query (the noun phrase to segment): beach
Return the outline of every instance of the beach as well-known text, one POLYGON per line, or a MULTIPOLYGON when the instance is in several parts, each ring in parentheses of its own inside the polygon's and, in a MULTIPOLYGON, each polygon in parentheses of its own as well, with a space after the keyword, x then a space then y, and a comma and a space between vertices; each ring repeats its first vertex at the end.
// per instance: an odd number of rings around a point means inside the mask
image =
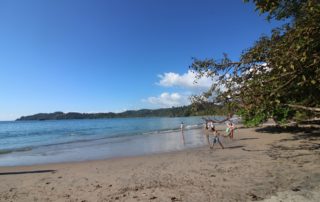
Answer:
MULTIPOLYGON (((0 201, 80 201, 84 202, 97 201, 317 201, 320 197, 320 140, 319 131, 312 131, 308 133, 301 131, 279 131, 271 126, 262 128, 241 128, 236 131, 234 140, 223 139, 225 149, 221 149, 219 145, 215 145, 214 149, 204 146, 177 151, 130 157, 121 157, 110 159, 79 162, 50 164, 26 166, 0 167, 0 201)), ((206 133, 204 129, 198 129, 198 133, 206 133)), ((224 128, 219 128, 221 132, 224 128)))

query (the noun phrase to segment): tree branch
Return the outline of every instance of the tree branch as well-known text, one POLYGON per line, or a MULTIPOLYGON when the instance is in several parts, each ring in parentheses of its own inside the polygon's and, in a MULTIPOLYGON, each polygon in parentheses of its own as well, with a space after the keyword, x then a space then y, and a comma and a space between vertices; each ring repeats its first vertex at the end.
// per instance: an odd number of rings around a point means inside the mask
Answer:
POLYGON ((280 86, 276 89, 270 94, 270 97, 274 95, 276 94, 274 93, 276 93, 280 90, 284 88, 290 84, 297 76, 296 74, 294 77, 293 77, 284 84, 281 86, 280 86))
POLYGON ((310 111, 319 112, 320 112, 320 108, 314 107, 308 107, 299 105, 287 104, 286 105, 293 108, 295 108, 302 109, 310 111))

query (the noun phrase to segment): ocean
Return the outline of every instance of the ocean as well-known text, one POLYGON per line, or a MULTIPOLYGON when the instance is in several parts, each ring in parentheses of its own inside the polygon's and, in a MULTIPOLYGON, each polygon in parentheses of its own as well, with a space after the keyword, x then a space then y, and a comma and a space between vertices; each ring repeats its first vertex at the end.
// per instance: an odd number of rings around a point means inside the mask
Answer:
POLYGON ((37 121, 8 121, 0 122, 0 166, 32 165, 37 164, 66 162, 92 160, 141 155, 181 150, 186 148, 197 147, 206 144, 205 138, 201 135, 197 129, 203 127, 204 121, 199 117, 179 117, 171 118, 167 117, 165 118, 125 118, 82 120, 59 120, 37 121), (184 123, 184 133, 182 137, 180 128, 181 121, 184 123))

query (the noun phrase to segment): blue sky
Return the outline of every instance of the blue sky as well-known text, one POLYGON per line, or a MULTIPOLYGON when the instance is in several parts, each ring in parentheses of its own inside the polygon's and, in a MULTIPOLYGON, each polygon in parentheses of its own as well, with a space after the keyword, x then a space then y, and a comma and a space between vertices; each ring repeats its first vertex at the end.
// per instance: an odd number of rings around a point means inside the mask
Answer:
POLYGON ((55 0, 0 0, 0 120, 12 120, 24 115, 28 115, 40 112, 69 111, 84 112, 118 112, 129 109, 168 107, 188 104, 188 96, 201 91, 210 84, 204 79, 199 86, 192 86, 192 73, 187 70, 192 61, 191 57, 203 58, 208 57, 221 58, 223 52, 228 53, 231 58, 236 60, 243 50, 249 47, 263 34, 268 34, 277 24, 268 22, 254 10, 254 4, 245 4, 240 0, 55 0))

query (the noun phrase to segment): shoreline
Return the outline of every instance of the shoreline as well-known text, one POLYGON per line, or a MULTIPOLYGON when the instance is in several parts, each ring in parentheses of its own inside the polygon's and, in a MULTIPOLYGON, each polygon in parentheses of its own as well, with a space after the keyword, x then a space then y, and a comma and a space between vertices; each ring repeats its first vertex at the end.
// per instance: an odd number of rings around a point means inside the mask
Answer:
POLYGON ((239 129, 235 136, 236 140, 225 143, 226 149, 222 149, 218 146, 211 150, 206 146, 165 153, 91 161, 27 166, 0 167, 0 201, 127 201, 255 201, 259 200, 272 201, 286 200, 297 201, 316 201, 320 196, 320 137, 316 135, 308 137, 301 133, 292 134, 288 133, 269 132, 262 128, 253 129, 239 129))
POLYGON ((55 122, 22 124, 20 123, 12 125, 6 124, 1 128, 0 135, 2 140, 0 143, 0 166, 11 166, 52 163, 98 159, 111 158, 119 156, 134 156, 165 151, 181 150, 185 145, 181 146, 179 138, 181 121, 186 122, 186 135, 189 135, 191 139, 186 146, 196 146, 202 143, 194 137, 197 135, 190 135, 194 128, 198 128, 201 120, 197 117, 189 117, 187 118, 158 118, 157 120, 151 119, 123 119, 115 121, 70 121, 55 122))
POLYGON ((39 165, 50 163, 58 163, 79 162, 91 160, 99 160, 122 157, 150 155, 151 154, 183 150, 200 146, 205 144, 202 134, 202 129, 198 128, 191 128, 184 131, 184 135, 186 139, 185 143, 181 142, 181 130, 173 130, 161 132, 152 132, 139 135, 131 135, 115 137, 111 137, 66 143, 35 147, 35 148, 27 150, 22 150, 18 152, 7 153, 0 156, 0 167, 7 166, 39 165), (140 145, 144 145, 142 149, 140 145))
MULTIPOLYGON (((184 143, 182 143, 181 133, 180 129, 150 132, 138 135, 131 135, 85 140, 75 142, 56 144, 39 146, 31 149, 27 148, 19 149, 15 152, 4 153, 0 154, 0 167, 30 166, 34 166, 50 164, 79 163, 80 162, 95 161, 113 159, 146 156, 157 154, 168 153, 179 151, 184 151, 193 148, 199 148, 207 145, 207 141, 204 135, 208 133, 212 135, 210 130, 206 130, 203 126, 198 126, 196 127, 192 126, 184 130, 184 143), (81 155, 75 156, 76 158, 71 159, 62 155, 58 158, 54 159, 54 151, 59 150, 56 146, 67 145, 71 145, 80 144, 79 148, 83 148, 81 152, 91 151, 92 147, 80 146, 83 144, 94 145, 93 143, 98 144, 95 149, 99 151, 99 154, 94 155, 85 159, 80 158, 81 155), (133 153, 119 153, 119 150, 121 150, 130 142, 135 144, 134 147, 142 143, 138 141, 145 141, 144 145, 151 145, 156 142, 160 144, 171 144, 171 148, 160 148, 156 151, 151 151, 151 148, 144 152, 140 151, 136 151, 133 153), (31 163, 25 160, 20 162, 20 164, 13 161, 12 165, 3 165, 7 157, 12 158, 18 158, 23 159, 31 156, 36 156, 39 158, 52 158, 52 160, 46 160, 45 162, 37 161, 31 163), (114 151, 104 153, 100 149, 104 149, 111 146, 111 148, 116 147, 114 151), (52 155, 45 155, 40 153, 50 152, 52 155), (115 145, 122 142, 125 144, 115 145), (147 141, 143 140, 147 138, 147 141), (173 142, 176 145, 172 145, 173 142)), ((221 134, 225 134, 225 124, 217 124, 216 127, 221 134)), ((78 148, 68 147, 69 152, 78 148)), ((221 138, 227 138, 225 135, 221 138)))

